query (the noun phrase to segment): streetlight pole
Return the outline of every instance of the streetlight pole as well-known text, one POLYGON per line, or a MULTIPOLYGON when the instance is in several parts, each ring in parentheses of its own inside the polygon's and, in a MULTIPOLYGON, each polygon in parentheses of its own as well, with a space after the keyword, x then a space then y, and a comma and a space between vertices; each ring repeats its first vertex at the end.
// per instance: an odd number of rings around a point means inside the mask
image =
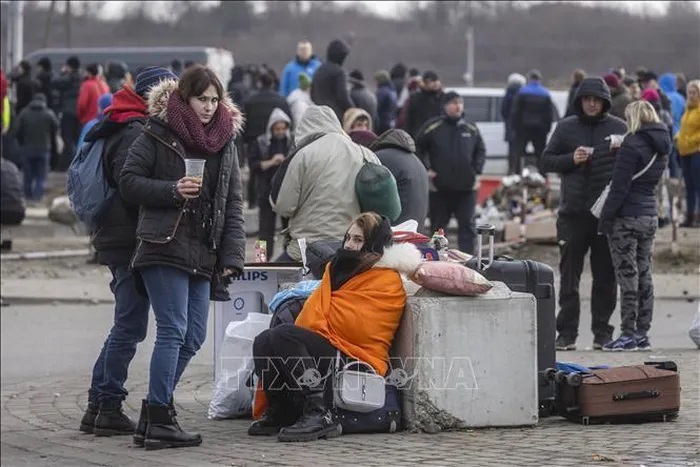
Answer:
POLYGON ((11 69, 17 66, 22 59, 23 55, 23 42, 24 38, 23 29, 23 17, 24 3, 22 0, 18 0, 8 4, 9 22, 9 64, 11 69))
POLYGON ((467 86, 471 87, 474 83, 474 64, 475 54, 474 33, 474 29, 472 25, 468 25, 466 31, 465 36, 467 43, 467 68, 466 72, 464 76, 467 86))

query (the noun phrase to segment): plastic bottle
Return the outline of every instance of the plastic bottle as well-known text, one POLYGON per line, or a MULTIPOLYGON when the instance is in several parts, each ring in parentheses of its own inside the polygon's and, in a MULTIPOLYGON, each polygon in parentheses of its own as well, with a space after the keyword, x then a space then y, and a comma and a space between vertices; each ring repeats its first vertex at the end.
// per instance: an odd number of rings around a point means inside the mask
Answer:
POLYGON ((449 242, 447 238, 444 233, 444 230, 440 227, 433 235, 431 239, 431 245, 438 253, 441 261, 445 261, 448 259, 448 255, 447 251, 449 242))

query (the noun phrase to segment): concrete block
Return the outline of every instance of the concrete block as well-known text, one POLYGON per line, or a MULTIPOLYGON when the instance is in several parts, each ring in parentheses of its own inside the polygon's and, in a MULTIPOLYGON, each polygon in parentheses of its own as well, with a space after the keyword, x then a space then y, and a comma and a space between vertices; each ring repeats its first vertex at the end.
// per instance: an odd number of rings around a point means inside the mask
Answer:
POLYGON ((481 427, 530 426, 538 423, 536 302, 533 295, 513 292, 503 283, 495 283, 494 289, 479 297, 449 296, 424 289, 416 291, 407 288, 408 297, 406 308, 392 348, 392 360, 387 379, 401 387, 403 395, 405 424, 410 430, 434 432, 452 428, 481 427))

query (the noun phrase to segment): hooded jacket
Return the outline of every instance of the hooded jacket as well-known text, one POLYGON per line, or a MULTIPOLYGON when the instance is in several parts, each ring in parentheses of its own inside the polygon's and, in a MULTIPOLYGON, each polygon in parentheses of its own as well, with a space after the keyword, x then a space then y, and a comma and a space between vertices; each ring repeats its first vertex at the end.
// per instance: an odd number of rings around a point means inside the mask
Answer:
POLYGON ((57 107, 62 114, 76 115, 77 110, 77 106, 81 85, 81 79, 78 71, 67 73, 65 73, 57 77, 52 84, 54 88, 58 91, 59 97, 59 103, 57 107))
POLYGON ((521 132, 540 132, 549 133, 553 122, 555 109, 549 90, 542 85, 539 81, 532 81, 521 87, 515 95, 509 117, 509 121, 510 129, 516 133, 521 132))
POLYGON ((395 127, 396 123, 397 105, 397 92, 388 76, 383 76, 379 82, 376 93, 377 107, 377 113, 376 132, 380 134, 395 127))
POLYGON ((148 106, 149 118, 139 136, 129 149, 119 181, 119 192, 126 202, 140 206, 136 235, 138 242, 130 265, 135 269, 152 265, 166 265, 180 269, 190 274, 211 279, 214 273, 228 267, 239 273, 243 270, 246 238, 242 208, 242 185, 234 137, 240 132, 243 122, 242 114, 227 95, 220 100, 218 111, 231 112, 234 138, 217 154, 201 154, 188 149, 168 124, 167 101, 177 87, 177 81, 169 80, 154 86, 148 94, 148 106), (183 200, 177 195, 176 184, 185 174, 185 162, 187 158, 206 158, 205 174, 200 196, 192 200, 183 200))
POLYGON ((47 107, 46 99, 43 94, 37 94, 25 109, 20 112, 15 125, 14 131, 18 142, 23 148, 48 151, 55 148, 55 139, 59 126, 59 122, 54 112, 47 107))
POLYGON ((313 78, 311 88, 311 97, 314 103, 319 106, 329 106, 334 112, 340 121, 348 108, 353 107, 353 103, 351 99, 347 85, 347 76, 342 66, 350 52, 350 48, 342 41, 337 39, 330 42, 327 49, 327 61, 322 64, 316 71, 313 78))
POLYGON ((442 114, 443 98, 443 89, 434 90, 422 89, 410 96, 404 107, 405 117, 404 130, 415 139, 418 137, 418 133, 422 126, 429 120, 442 114))
POLYGON ((666 167, 671 149, 671 140, 668 130, 664 124, 660 123, 643 125, 636 133, 627 135, 615 156, 615 160, 610 191, 601 215, 601 222, 618 217, 628 217, 657 216, 657 205, 656 188, 666 167), (656 159, 646 172, 633 182, 632 177, 646 167, 656 153, 656 159))
POLYGON ((504 141, 510 142, 513 138, 513 131, 511 125, 510 117, 515 97, 522 86, 518 81, 514 83, 509 83, 506 89, 504 97, 501 104, 501 116, 504 123, 505 130, 504 135, 504 141))
POLYGON ((370 120, 372 127, 376 126, 377 120, 377 99, 374 93, 368 89, 363 81, 351 80, 352 86, 350 93, 351 100, 355 107, 365 110, 370 116, 370 120))
POLYGON ((269 197, 273 178, 279 166, 269 168, 267 171, 262 169, 261 162, 270 160, 274 154, 279 153, 287 156, 292 145, 291 133, 288 129, 286 136, 283 140, 274 140, 272 136, 272 127, 279 122, 285 122, 290 129, 291 127, 291 118, 282 110, 276 107, 272 112, 268 121, 265 134, 258 137, 256 143, 250 146, 248 155, 250 171, 254 173, 257 178, 259 199, 259 203, 269 203, 269 197))
POLYGON ((299 126, 303 114, 310 105, 313 105, 309 90, 305 91, 299 88, 297 88, 291 92, 287 98, 287 101, 290 107, 295 128, 299 126))
POLYGON ((374 153, 355 144, 343 130, 333 110, 326 106, 310 106, 305 113, 295 135, 296 150, 280 167, 273 181, 270 199, 274 211, 282 217, 289 218, 286 251, 296 261, 302 260, 297 240, 305 237, 308 244, 318 241, 333 241, 343 237, 352 218, 360 214, 360 208, 355 189, 355 179, 363 163, 363 156, 371 162, 380 163, 374 153))
POLYGON ((700 153, 700 105, 692 106, 688 105, 682 117, 679 133, 675 136, 680 156, 687 156, 700 153))
POLYGON ((279 91, 282 96, 286 98, 290 95, 292 91, 299 88, 299 76, 303 71, 311 80, 315 73, 322 63, 314 54, 308 61, 304 62, 297 56, 284 67, 281 78, 279 91))
POLYGON ((611 95, 608 87, 601 77, 592 77, 582 80, 573 104, 575 114, 558 122, 541 158, 541 168, 544 173, 552 172, 561 174, 561 200, 559 212, 563 214, 574 214, 587 213, 611 178, 615 158, 606 138, 613 134, 621 135, 627 133, 627 125, 619 118, 609 115, 611 104, 611 95), (604 104, 602 112, 598 117, 590 118, 583 113, 581 102, 583 96, 593 96, 601 98, 604 104), (594 147, 594 152, 588 163, 576 165, 573 158, 573 152, 580 146, 594 147))
POLYGON ((240 66, 234 66, 231 70, 231 77, 227 87, 230 96, 233 101, 238 107, 242 107, 248 99, 250 93, 245 85, 244 80, 245 70, 240 66))
POLYGON ((670 101, 670 111, 673 118, 673 124, 674 122, 673 130, 674 136, 679 131, 682 117, 685 110, 685 99, 677 90, 677 80, 675 75, 671 73, 666 73, 659 77, 659 86, 666 95, 670 101))
POLYGON ((363 117, 367 118, 369 121, 369 131, 373 131, 373 123, 371 115, 365 110, 361 108, 352 107, 347 110, 343 116, 342 125, 345 132, 349 134, 352 130, 352 125, 358 118, 363 117))
POLYGON ((413 139, 404 130, 392 129, 380 135, 370 148, 376 155, 384 166, 388 168, 396 180, 402 209, 398 219, 393 223, 398 225, 408 220, 417 220, 420 231, 424 225, 428 210, 429 183, 427 170, 415 153, 416 149, 413 139))
POLYGON ((626 108, 633 100, 631 95, 626 87, 622 84, 616 88, 611 89, 611 105, 610 114, 623 120, 625 120, 625 115, 624 113, 626 108))
MULTIPOLYGON (((92 142, 105 138, 105 144, 102 156, 105 175, 109 184, 115 188, 119 186, 120 174, 126 160, 129 148, 141 133, 147 114, 147 103, 127 85, 114 94, 111 105, 106 109, 104 118, 93 127, 85 136, 85 142, 92 142)), ((103 218, 103 222, 97 226, 92 236, 92 243, 99 263, 112 266, 128 266, 136 245, 136 231, 139 209, 138 205, 128 203, 121 196, 114 198, 103 218)))

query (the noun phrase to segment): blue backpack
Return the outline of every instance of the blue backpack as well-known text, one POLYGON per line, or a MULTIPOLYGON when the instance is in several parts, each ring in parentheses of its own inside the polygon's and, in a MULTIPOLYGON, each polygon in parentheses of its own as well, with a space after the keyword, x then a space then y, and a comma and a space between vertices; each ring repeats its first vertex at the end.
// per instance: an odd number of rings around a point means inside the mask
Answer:
POLYGON ((91 229, 98 226, 117 192, 116 188, 112 186, 106 178, 103 163, 103 153, 105 145, 105 137, 93 142, 85 142, 78 150, 68 169, 67 192, 71 206, 77 217, 91 229))

